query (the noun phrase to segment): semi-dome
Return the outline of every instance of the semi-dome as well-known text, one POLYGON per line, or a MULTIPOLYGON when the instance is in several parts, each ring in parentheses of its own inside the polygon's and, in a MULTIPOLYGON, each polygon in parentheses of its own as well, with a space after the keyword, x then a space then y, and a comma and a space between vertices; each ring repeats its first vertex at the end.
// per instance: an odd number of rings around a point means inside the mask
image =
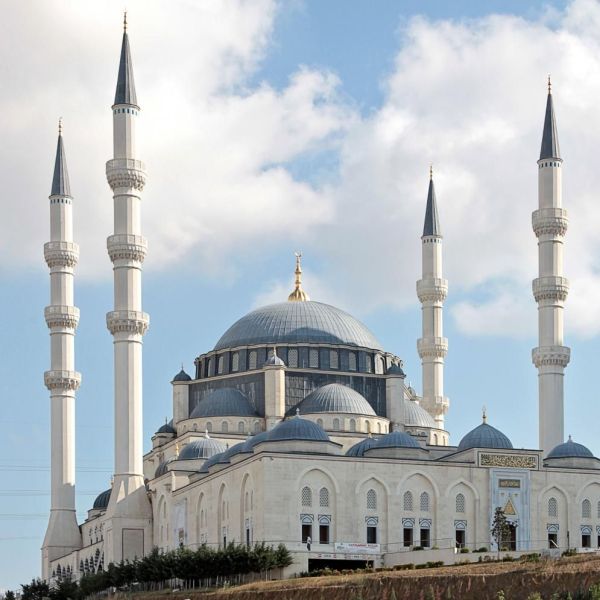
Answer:
POLYGON ((432 416, 422 407, 415 401, 411 400, 404 401, 404 422, 405 426, 413 427, 436 428, 437 426, 432 416))
POLYGON ((178 460, 183 460, 206 459, 227 450, 227 447, 221 442, 210 437, 206 437, 201 439, 195 440, 185 445, 178 456, 178 460))
POLYGON ((404 432, 398 431, 394 431, 384 435, 378 439, 376 444, 371 447, 379 449, 384 448, 421 448, 420 444, 410 435, 404 432))
POLYGON ((484 420, 484 422, 464 436, 458 446, 458 452, 472 448, 512 449, 514 447, 508 437, 497 429, 491 426, 484 420))
POLYGON ((112 488, 110 488, 102 492, 98 495, 94 501, 93 506, 93 510, 105 510, 108 506, 111 494, 112 488))
POLYGON ((210 393, 198 403, 191 413, 190 418, 198 418, 228 416, 256 416, 256 412, 252 406, 247 396, 237 389, 231 388, 221 388, 210 393))
POLYGON ((304 440, 305 441, 330 441, 328 436, 321 426, 311 421, 296 416, 285 420, 277 425, 269 432, 264 441, 304 440))
POLYGON ((173 425, 173 421, 172 418, 169 422, 165 422, 156 432, 156 434, 169 434, 173 435, 177 433, 173 425))
POLYGON ((372 407, 364 397, 356 391, 344 385, 336 383, 331 383, 318 388, 309 394, 297 405, 292 410, 299 409, 301 414, 327 413, 346 413, 362 415, 377 416, 372 407))
POLYGON ((168 464, 174 461, 175 460, 177 460, 176 457, 170 457, 170 458, 161 462, 156 469, 154 477, 157 478, 167 473, 168 471, 168 464))
POLYGON ((180 371, 175 375, 172 381, 175 382, 184 382, 191 381, 192 379, 185 371, 182 366, 180 371))
POLYGON ((355 444, 346 451, 346 456, 358 457, 362 457, 365 451, 373 447, 378 443, 378 439, 370 437, 366 438, 355 444))
POLYGON ((215 346, 215 350, 240 346, 263 344, 311 343, 340 344, 379 350, 383 347, 366 326, 344 311, 329 305, 313 301, 293 302, 289 301, 270 305, 254 310, 237 321, 224 333, 215 346))
POLYGON ((550 451, 550 452, 547 456, 548 459, 555 458, 594 458, 594 456, 588 448, 581 444, 572 441, 570 435, 568 441, 560 444, 550 451))

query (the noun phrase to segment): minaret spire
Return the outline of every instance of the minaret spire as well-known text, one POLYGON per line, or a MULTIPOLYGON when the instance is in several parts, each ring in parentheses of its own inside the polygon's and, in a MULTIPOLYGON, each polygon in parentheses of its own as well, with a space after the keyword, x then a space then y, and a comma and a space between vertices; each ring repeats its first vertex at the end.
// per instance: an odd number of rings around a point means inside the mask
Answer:
POLYGON ((422 279, 417 282, 417 294, 422 306, 422 336, 416 344, 422 363, 423 389, 422 405, 434 418, 439 429, 444 429, 444 416, 448 410, 449 402, 443 391, 443 367, 448 345, 447 339, 443 337, 443 302, 447 294, 448 285, 442 274, 442 238, 438 215, 432 167, 430 167, 430 175, 422 242, 422 279))
POLYGON ((114 483, 106 515, 107 533, 105 544, 105 563, 134 559, 145 555, 152 546, 151 508, 145 489, 142 460, 143 455, 142 404, 142 341, 149 324, 149 317, 142 309, 142 265, 147 251, 147 241, 141 234, 141 195, 146 179, 145 166, 137 157, 135 133, 139 111, 135 90, 131 57, 125 17, 123 38, 113 114, 113 138, 114 158, 106 163, 107 180, 114 193, 114 234, 107 238, 108 254, 113 264, 114 278, 114 311, 107 313, 107 325, 114 341, 115 468, 114 483))
POLYGON ((538 239, 539 277, 533 281, 533 294, 538 306, 538 347, 532 350, 532 360, 538 371, 539 393, 539 446, 546 453, 564 441, 564 370, 570 359, 570 349, 563 345, 563 313, 569 287, 568 281, 563 275, 563 244, 568 224, 567 212, 562 206, 562 160, 560 156, 550 78, 548 78, 548 92, 540 156, 538 163, 538 197, 539 207, 532 215, 533 230, 538 239))
POLYGON ((301 263, 302 253, 296 252, 295 255, 296 259, 295 278, 295 287, 288 297, 288 301, 293 302, 302 301, 306 301, 310 300, 309 296, 302 288, 302 274, 301 263))
POLYGON ((79 318, 79 311, 73 304, 73 290, 74 268, 78 261, 79 247, 73 242, 72 219, 72 203, 62 131, 62 120, 59 120, 59 129, 54 171, 50 199, 50 241, 44 245, 45 259, 50 269, 51 291, 50 305, 45 308, 45 320, 50 331, 51 351, 51 361, 50 370, 44 373, 44 382, 50 392, 51 402, 51 506, 49 523, 42 548, 42 569, 44 579, 49 580, 49 562, 81 547, 82 542, 75 511, 75 393, 80 384, 81 375, 75 371, 74 358, 74 337, 79 318))

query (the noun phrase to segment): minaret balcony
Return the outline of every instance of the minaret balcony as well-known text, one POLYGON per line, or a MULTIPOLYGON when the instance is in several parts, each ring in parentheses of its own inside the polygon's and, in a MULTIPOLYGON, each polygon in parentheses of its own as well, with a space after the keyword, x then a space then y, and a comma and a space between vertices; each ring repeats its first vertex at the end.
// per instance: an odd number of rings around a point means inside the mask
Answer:
POLYGON ((448 289, 448 282, 446 279, 438 278, 425 278, 418 281, 416 285, 417 295, 421 303, 430 302, 443 302, 447 295, 448 289))
POLYGON ((146 180, 145 164, 139 160, 127 158, 119 158, 107 161, 106 166, 106 171, 107 179, 111 189, 122 188, 134 189, 139 191, 143 190, 146 180))
POLYGON ((568 226, 568 215, 566 210, 562 208, 544 208, 536 210, 532 214, 532 225, 534 232, 537 237, 544 235, 561 236, 565 236, 568 226))
POLYGON ((149 316, 146 312, 126 310, 118 310, 107 313, 107 327, 112 334, 121 333, 127 333, 139 335, 144 335, 148 328, 149 324, 149 316))
POLYGON ((130 234, 115 234, 107 238, 107 247, 109 256, 112 262, 119 260, 129 260, 142 263, 147 253, 147 240, 142 236, 130 234))
POLYGON ((545 366, 558 366, 563 368, 567 366, 570 360, 570 348, 563 346, 552 345, 554 346, 547 346, 534 348, 532 351, 532 363, 538 368, 545 366))
POLYGON ((79 255, 79 247, 77 243, 62 241, 55 241, 53 242, 47 242, 44 246, 44 257, 49 268, 60 267, 67 267, 72 268, 77 264, 79 255))
POLYGON ((74 391, 78 389, 81 383, 81 374, 75 371, 61 370, 52 370, 44 372, 44 383, 49 390, 57 390, 74 391))
POLYGON ((78 324, 80 316, 80 312, 77 307, 65 305, 52 305, 45 307, 44 314, 47 325, 50 328, 64 328, 74 330, 78 324))
POLYGON ((422 338, 417 340, 417 347, 418 353, 421 359, 426 358, 443 358, 447 355, 448 347, 448 342, 447 338, 441 337, 430 337, 428 338, 422 338))
POLYGON ((567 278, 559 276, 543 276, 533 280, 532 284, 533 294, 536 302, 547 300, 564 302, 567 297, 569 289, 569 283, 567 278))
POLYGON ((449 407, 450 403, 448 398, 444 396, 434 396, 432 397, 423 397, 420 402, 421 406, 427 410, 434 417, 438 416, 442 416, 447 414, 449 407))

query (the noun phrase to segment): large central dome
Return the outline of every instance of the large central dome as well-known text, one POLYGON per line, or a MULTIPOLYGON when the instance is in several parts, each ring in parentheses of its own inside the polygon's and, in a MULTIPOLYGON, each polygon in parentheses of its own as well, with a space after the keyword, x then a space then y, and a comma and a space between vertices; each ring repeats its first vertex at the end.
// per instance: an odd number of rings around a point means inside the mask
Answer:
POLYGON ((329 305, 312 301, 292 302, 288 301, 263 307, 253 311, 240 319, 229 328, 216 344, 214 350, 259 344, 312 343, 339 344, 381 350, 382 346, 366 326, 344 311, 329 305))

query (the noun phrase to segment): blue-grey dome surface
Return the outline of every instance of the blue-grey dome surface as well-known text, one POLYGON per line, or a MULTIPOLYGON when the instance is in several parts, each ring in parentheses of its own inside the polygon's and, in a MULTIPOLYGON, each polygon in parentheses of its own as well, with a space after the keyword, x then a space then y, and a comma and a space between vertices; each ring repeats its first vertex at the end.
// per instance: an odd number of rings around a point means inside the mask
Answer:
POLYGON ((253 447, 257 444, 265 440, 271 431, 264 431, 249 437, 244 443, 244 445, 240 452, 252 452, 253 447))
POLYGON ((153 477, 157 478, 163 475, 168 472, 168 464, 172 462, 177 459, 174 457, 172 457, 168 459, 161 462, 158 466, 155 472, 155 476, 153 477))
POLYGON ((404 432, 394 431, 384 435, 378 439, 376 444, 372 447, 381 448, 421 448, 420 444, 410 435, 404 432))
POLYGON ((231 457, 242 452, 245 442, 239 442, 229 448, 221 454, 218 463, 229 463, 231 458, 231 457))
POLYGON ((431 415, 422 407, 416 402, 412 400, 408 400, 404 402, 404 424, 407 426, 415 426, 427 428, 437 428, 435 421, 431 415))
POLYGON ((339 344, 377 349, 383 349, 379 342, 366 326, 344 311, 326 304, 310 301, 277 303, 254 310, 237 321, 224 333, 215 346, 215 350, 240 346, 258 344, 309 343, 339 344))
POLYGON ((210 393, 198 403, 191 413, 190 418, 216 417, 223 416, 256 416, 256 412, 252 406, 247 396, 237 389, 230 388, 217 389, 210 393))
POLYGON ((285 363, 280 357, 275 354, 272 354, 267 360, 264 364, 266 366, 281 366, 285 367, 285 363))
POLYGON ((348 413, 362 415, 376 416, 375 411, 364 397, 356 391, 344 385, 336 383, 331 383, 318 388, 309 394, 299 403, 290 410, 290 414, 295 413, 296 409, 299 409, 301 414, 328 413, 348 413))
POLYGON ((458 446, 458 451, 475 448, 513 449, 513 446, 508 437, 497 429, 484 422, 463 437, 458 446))
POLYGON ((594 458, 594 456, 588 448, 581 444, 574 442, 570 439, 566 442, 560 444, 550 451, 546 458, 594 458))
POLYGON ((178 456, 178 460, 184 460, 205 459, 226 451, 227 449, 224 443, 206 436, 205 438, 193 441, 185 445, 178 456))
POLYGON ((208 473, 210 467, 218 463, 219 463, 223 453, 219 453, 212 456, 205 461, 202 466, 199 472, 200 473, 208 473))
POLYGON ((162 425, 156 432, 156 434, 162 434, 160 433, 169 434, 176 434, 176 430, 173 426, 173 420, 171 419, 170 421, 162 425))
POLYGON ((102 510, 107 508, 108 506, 111 494, 112 488, 104 491, 99 494, 94 501, 93 505, 93 509, 98 510, 102 510))
POLYGON ((172 381, 177 382, 182 382, 191 381, 192 379, 185 371, 182 366, 182 368, 174 377, 172 381))
POLYGON ((328 436, 322 427, 311 421, 296 416, 285 420, 281 422, 277 425, 269 432, 264 441, 302 440, 311 441, 330 441, 328 436))
POLYGON ((377 445, 378 439, 370 437, 360 441, 351 447, 346 451, 346 456, 362 457, 365 451, 377 445))

